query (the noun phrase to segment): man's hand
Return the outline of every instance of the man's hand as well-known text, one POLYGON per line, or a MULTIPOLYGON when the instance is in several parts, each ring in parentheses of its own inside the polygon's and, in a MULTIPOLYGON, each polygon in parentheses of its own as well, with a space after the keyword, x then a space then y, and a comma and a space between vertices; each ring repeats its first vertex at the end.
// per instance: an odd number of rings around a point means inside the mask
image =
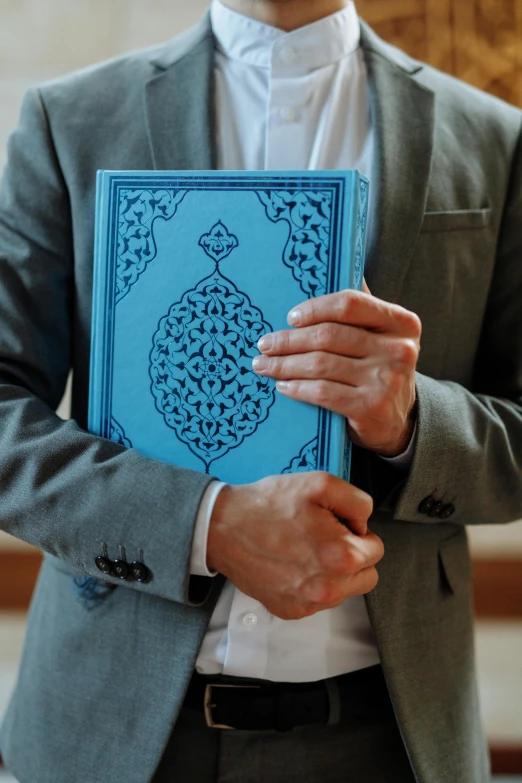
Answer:
POLYGON ((347 598, 369 592, 376 586, 378 579, 375 564, 382 558, 384 551, 381 540, 367 529, 367 522, 372 510, 372 498, 355 487, 327 473, 313 472, 270 477, 249 485, 225 487, 220 493, 211 518, 207 548, 208 567, 225 575, 238 589, 262 603, 271 613, 283 619, 299 619, 340 604, 347 598), (340 523, 337 517, 344 518, 350 530, 340 523))
POLYGON ((417 315, 397 305, 391 304, 372 296, 366 285, 363 292, 348 290, 308 300, 290 312, 288 322, 296 329, 265 335, 259 342, 258 346, 263 355, 254 359, 253 366, 257 373, 277 379, 278 391, 294 399, 320 406, 346 416, 351 438, 356 444, 389 457, 397 456, 407 448, 414 428, 414 414, 416 398, 415 371, 420 349, 421 323, 417 315))

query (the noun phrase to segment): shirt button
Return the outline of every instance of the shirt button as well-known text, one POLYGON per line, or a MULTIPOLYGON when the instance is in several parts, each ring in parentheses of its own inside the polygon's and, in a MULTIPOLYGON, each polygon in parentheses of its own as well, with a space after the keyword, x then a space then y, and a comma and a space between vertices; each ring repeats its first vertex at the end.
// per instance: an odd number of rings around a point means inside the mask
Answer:
POLYGON ((280 111, 280 115, 281 119, 285 122, 291 123, 296 121, 298 114, 296 109, 290 106, 285 106, 287 107, 282 107, 280 111))
POLYGON ((242 622, 245 628, 250 629, 254 628, 258 622, 258 618, 256 614, 252 613, 248 613, 244 615, 242 622))

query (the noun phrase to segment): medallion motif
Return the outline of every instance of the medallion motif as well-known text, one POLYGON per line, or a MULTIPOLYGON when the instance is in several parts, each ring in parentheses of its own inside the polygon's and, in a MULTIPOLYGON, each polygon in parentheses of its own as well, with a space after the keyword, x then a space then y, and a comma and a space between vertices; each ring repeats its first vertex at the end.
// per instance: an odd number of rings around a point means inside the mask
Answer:
POLYGON ((198 244, 215 264, 214 272, 199 282, 195 288, 186 292, 180 301, 172 305, 167 315, 161 319, 153 341, 150 364, 151 389, 157 409, 163 416, 165 422, 203 463, 208 474, 212 464, 242 444, 266 420, 275 401, 274 383, 256 374, 252 368, 252 358, 258 354, 257 343, 260 337, 273 329, 246 293, 239 291, 233 282, 222 274, 219 265, 240 245, 237 237, 219 220, 209 232, 201 237, 198 244))

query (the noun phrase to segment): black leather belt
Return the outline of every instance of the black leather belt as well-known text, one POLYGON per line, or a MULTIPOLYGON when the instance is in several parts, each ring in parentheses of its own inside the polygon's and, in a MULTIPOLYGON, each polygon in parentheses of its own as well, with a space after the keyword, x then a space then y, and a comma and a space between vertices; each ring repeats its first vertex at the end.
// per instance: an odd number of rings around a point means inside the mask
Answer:
POLYGON ((379 711, 392 709, 381 667, 377 665, 331 679, 308 683, 284 683, 224 676, 205 676, 194 673, 183 705, 204 713, 207 726, 217 729, 260 730, 288 731, 296 727, 315 723, 326 724, 345 723, 379 711))

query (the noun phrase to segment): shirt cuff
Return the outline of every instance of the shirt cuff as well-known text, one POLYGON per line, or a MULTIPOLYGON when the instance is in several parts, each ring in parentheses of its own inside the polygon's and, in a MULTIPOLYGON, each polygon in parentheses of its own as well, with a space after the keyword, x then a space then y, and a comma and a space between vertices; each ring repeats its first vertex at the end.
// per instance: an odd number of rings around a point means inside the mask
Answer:
POLYGON ((417 421, 416 423, 409 444, 406 450, 402 453, 393 457, 386 457, 382 455, 377 455, 382 459, 399 469, 404 470, 408 469, 411 465, 415 449, 415 443, 417 428, 417 421))
POLYGON ((200 504, 196 520, 192 545, 190 564, 190 573, 194 576, 200 576, 213 577, 217 575, 217 572, 211 572, 207 567, 207 542, 210 522, 217 497, 226 484, 222 482, 214 481, 209 485, 204 494, 200 504))

